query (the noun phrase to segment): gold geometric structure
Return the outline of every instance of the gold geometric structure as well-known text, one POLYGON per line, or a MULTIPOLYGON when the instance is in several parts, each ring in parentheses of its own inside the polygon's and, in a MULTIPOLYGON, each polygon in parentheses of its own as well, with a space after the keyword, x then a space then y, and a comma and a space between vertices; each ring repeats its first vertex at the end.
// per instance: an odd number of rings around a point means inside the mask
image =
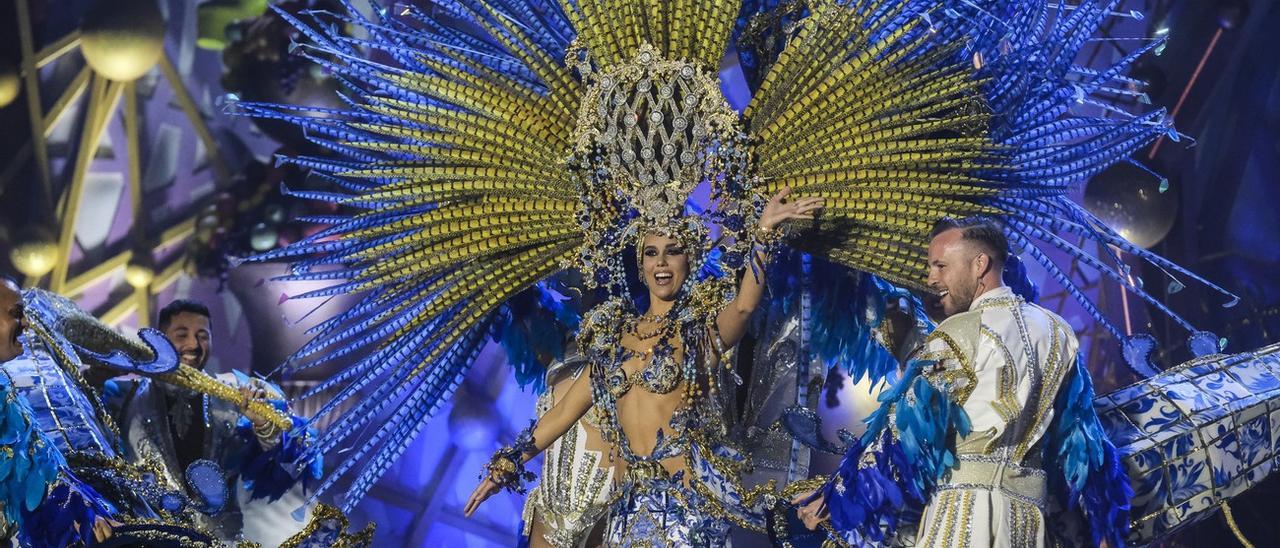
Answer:
POLYGON ((223 187, 231 174, 205 119, 179 73, 164 40, 165 23, 153 0, 101 0, 87 9, 84 26, 46 44, 36 44, 29 0, 15 0, 21 52, 20 73, 33 135, 6 166, 0 166, 0 196, 42 192, 56 220, 52 269, 28 270, 25 286, 44 287, 79 302, 92 289, 107 296, 96 298, 91 311, 111 326, 135 315, 138 327, 149 325, 153 298, 171 286, 184 270, 183 244, 196 233, 198 214, 214 193, 195 199, 182 212, 155 219, 144 205, 145 192, 141 133, 147 110, 176 105, 183 113, 180 133, 194 133, 198 138, 194 174, 211 168, 213 189, 223 187), (107 235, 89 249, 77 237, 88 222, 115 225, 115 217, 125 210, 123 202, 109 212, 85 191, 93 181, 120 183, 132 216, 127 237, 111 239, 112 228, 95 227, 96 233, 107 235), (62 90, 54 90, 57 78, 41 78, 55 71, 74 74, 62 90), (42 95, 54 93, 57 97, 48 108, 42 108, 42 95), (119 78, 142 74, 139 79, 127 81, 111 80, 99 70, 119 78), (84 214, 87 202, 107 219, 84 214), (35 175, 25 180, 17 177, 28 166, 35 175), (133 65, 119 55, 121 50, 138 59, 133 65), (111 133, 123 135, 124 143, 112 142, 111 133))

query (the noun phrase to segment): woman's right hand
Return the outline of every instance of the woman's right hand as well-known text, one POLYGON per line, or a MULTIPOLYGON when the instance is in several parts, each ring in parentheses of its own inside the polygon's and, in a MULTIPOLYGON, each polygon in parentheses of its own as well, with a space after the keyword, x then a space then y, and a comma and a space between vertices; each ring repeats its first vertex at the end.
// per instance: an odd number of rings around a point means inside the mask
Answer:
POLYGON ((491 476, 486 475, 483 481, 477 487, 468 500, 464 508, 464 515, 469 518, 483 502, 501 490, 502 488, 498 483, 493 480, 491 476))
POLYGON ((113 529, 122 525, 121 523, 106 517, 99 516, 95 520, 93 527, 95 541, 101 543, 111 538, 113 534, 113 529))
POLYGON ((810 531, 816 531, 822 522, 828 519, 830 515, 823 496, 817 494, 817 490, 794 497, 791 503, 796 506, 797 512, 797 516, 810 531), (805 500, 815 496, 817 497, 805 504, 805 500))

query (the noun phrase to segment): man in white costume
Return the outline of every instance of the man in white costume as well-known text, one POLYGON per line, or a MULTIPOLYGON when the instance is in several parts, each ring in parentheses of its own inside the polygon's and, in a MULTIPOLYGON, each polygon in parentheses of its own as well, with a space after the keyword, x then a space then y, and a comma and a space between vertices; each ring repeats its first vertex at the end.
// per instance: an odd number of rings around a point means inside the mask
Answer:
MULTIPOLYGON (((827 516, 828 503, 868 507, 859 484, 873 475, 853 475, 855 470, 876 469, 891 451, 886 444, 910 445, 908 461, 954 452, 955 466, 939 474, 917 525, 905 520, 903 529, 874 531, 876 519, 852 525, 856 530, 841 530, 846 540, 926 547, 993 547, 1040 548, 1047 544, 1046 515, 1048 499, 1047 475, 1042 461, 1058 393, 1076 366, 1076 340, 1066 320, 1014 294, 1001 278, 1010 249, 1003 229, 991 219, 973 218, 961 220, 943 219, 934 226, 929 249, 929 286, 939 295, 943 320, 907 360, 923 368, 919 376, 952 407, 962 407, 971 427, 965 434, 963 415, 937 412, 938 402, 922 401, 908 390, 904 399, 884 403, 891 429, 864 448, 851 453, 852 467, 833 480, 836 487, 798 510, 801 518, 812 530, 827 516), (914 424, 902 424, 892 411, 906 406, 914 424), (939 420, 940 415, 953 418, 920 428, 919 421, 939 420), (931 415, 912 414, 921 408, 931 408, 931 415), (910 428, 909 444, 899 436, 910 428)), ((895 473, 891 481, 905 481, 895 473)))
POLYGON ((1002 281, 1003 266, 1008 257, 1008 243, 1000 226, 987 218, 945 219, 935 225, 929 249, 929 286, 940 295, 945 317, 916 357, 937 362, 924 375, 966 411, 972 426, 971 432, 954 440, 958 464, 939 486, 927 505, 917 531, 917 545, 933 547, 1040 547, 1046 545, 1046 474, 1041 467, 1041 442, 1053 418, 1055 397, 1075 362, 1078 343, 1069 325, 1059 316, 1014 294, 1002 281))

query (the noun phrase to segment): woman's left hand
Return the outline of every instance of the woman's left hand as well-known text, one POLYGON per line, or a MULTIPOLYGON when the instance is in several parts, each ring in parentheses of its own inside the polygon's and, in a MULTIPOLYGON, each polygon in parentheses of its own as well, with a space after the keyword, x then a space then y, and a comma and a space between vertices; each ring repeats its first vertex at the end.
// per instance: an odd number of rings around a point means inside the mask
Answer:
POLYGON ((761 216, 759 226, 767 231, 775 228, 787 219, 814 219, 816 211, 823 207, 824 199, 815 197, 794 199, 789 201, 785 199, 792 193, 792 188, 788 187, 781 190, 770 199, 761 216))
POLYGON ((470 518, 483 502, 502 490, 502 486, 489 475, 486 475, 469 498, 464 507, 464 517, 470 518))

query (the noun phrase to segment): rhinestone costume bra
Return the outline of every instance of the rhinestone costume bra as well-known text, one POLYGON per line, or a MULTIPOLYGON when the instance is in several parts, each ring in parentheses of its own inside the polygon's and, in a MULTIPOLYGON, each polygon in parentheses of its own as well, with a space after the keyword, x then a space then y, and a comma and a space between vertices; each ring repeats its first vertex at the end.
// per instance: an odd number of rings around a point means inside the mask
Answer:
MULTIPOLYGON (((625 394, 634 386, 638 384, 647 391, 656 394, 667 394, 676 389, 682 377, 681 367, 674 358, 669 356, 661 357, 654 356, 645 367, 630 374, 620 365, 614 369, 606 378, 607 387, 609 391, 615 398, 619 398, 625 394)), ((635 358, 644 358, 650 354, 624 348, 621 361, 624 363, 635 358)))

